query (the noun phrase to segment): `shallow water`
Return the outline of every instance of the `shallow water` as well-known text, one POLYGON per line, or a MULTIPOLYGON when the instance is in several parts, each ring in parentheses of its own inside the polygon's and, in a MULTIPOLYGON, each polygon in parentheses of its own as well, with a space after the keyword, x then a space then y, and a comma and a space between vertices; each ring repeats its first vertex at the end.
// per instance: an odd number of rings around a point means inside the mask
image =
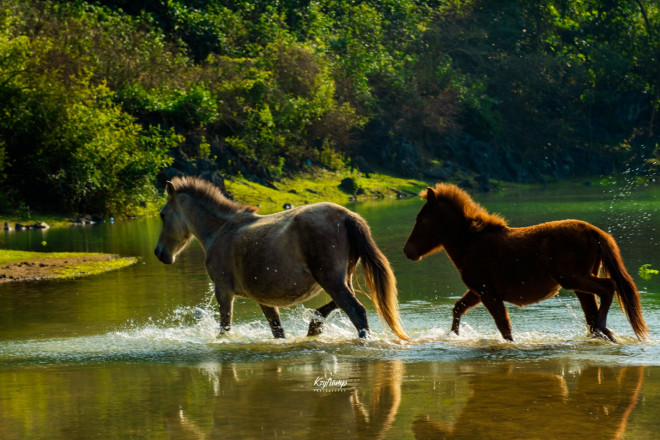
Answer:
POLYGON ((195 244, 171 266, 161 265, 152 254, 160 226, 157 218, 63 230, 21 232, 0 236, 0 245, 6 248, 111 252, 142 257, 136 266, 95 277, 69 281, 5 284, 0 289, 0 438, 149 438, 338 438, 447 438, 584 438, 654 438, 660 401, 660 275, 643 281, 636 272, 643 263, 660 267, 660 188, 634 184, 555 187, 477 196, 482 205, 507 217, 513 227, 561 218, 585 219, 612 233, 620 244, 626 265, 643 293, 644 316, 652 332, 651 341, 639 342, 618 307, 613 305, 607 322, 621 343, 615 344, 588 336, 578 300, 569 292, 523 309, 509 306, 515 343, 504 342, 484 307, 476 307, 463 317, 460 337, 449 332, 452 305, 466 290, 445 254, 434 255, 416 264, 406 259, 401 250, 422 201, 387 201, 349 206, 367 218, 377 242, 393 264, 399 284, 402 320, 412 340, 404 343, 383 328, 369 300, 362 296, 373 331, 371 340, 357 341, 356 332, 342 311, 331 314, 324 335, 313 339, 305 337, 311 310, 330 299, 324 294, 305 304, 282 310, 286 341, 275 341, 256 303, 238 299, 232 333, 220 335, 211 284, 203 268, 203 251, 195 244))

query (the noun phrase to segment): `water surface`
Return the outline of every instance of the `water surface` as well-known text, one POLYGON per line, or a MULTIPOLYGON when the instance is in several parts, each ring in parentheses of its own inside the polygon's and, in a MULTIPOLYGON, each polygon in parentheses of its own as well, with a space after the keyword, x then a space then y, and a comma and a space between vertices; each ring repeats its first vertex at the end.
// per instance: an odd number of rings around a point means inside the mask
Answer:
POLYGON ((402 321, 413 340, 404 343, 383 328, 369 300, 361 294, 374 334, 367 342, 356 340, 356 331, 342 312, 331 314, 325 334, 315 339, 305 337, 311 310, 330 300, 325 293, 305 304, 281 310, 287 341, 275 341, 256 303, 237 299, 232 333, 220 336, 212 287, 203 267, 203 249, 194 244, 171 267, 159 263, 152 253, 160 227, 158 218, 59 230, 22 232, 0 235, 1 247, 30 250, 110 252, 141 257, 137 265, 95 277, 68 281, 3 284, 0 293, 0 439, 105 438, 336 438, 343 433, 345 438, 584 438, 653 438, 660 404, 660 276, 644 281, 636 272, 643 263, 660 267, 660 187, 628 184, 550 187, 476 196, 484 206, 505 216, 514 227, 563 218, 585 219, 613 234, 621 246, 625 262, 643 294, 644 316, 652 332, 651 341, 639 342, 616 304, 610 311, 608 325, 620 339, 619 345, 589 337, 577 299, 569 292, 523 309, 509 306, 515 343, 504 342, 484 307, 476 307, 463 317, 460 337, 449 332, 452 305, 467 290, 444 253, 416 263, 405 259, 401 250, 422 201, 417 199, 350 205, 367 219, 377 242, 393 264, 399 284, 402 321))

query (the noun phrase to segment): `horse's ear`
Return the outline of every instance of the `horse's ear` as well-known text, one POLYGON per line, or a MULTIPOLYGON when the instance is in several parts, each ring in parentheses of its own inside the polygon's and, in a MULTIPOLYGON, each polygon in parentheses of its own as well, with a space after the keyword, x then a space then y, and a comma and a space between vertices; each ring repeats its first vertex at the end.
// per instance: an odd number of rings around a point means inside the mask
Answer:
POLYGON ((167 181, 166 184, 165 189, 168 200, 170 200, 173 196, 175 192, 174 186, 172 185, 171 181, 167 181))
POLYGON ((426 188, 425 197, 428 203, 434 203, 436 199, 436 195, 434 189, 430 187, 428 187, 426 188))

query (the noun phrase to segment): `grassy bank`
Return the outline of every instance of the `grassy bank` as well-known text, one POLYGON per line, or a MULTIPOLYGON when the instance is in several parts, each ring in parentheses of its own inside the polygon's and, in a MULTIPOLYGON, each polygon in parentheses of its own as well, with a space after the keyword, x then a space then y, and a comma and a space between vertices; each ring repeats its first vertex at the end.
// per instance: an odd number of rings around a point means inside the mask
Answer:
POLYGON ((94 275, 129 266, 137 262, 137 257, 121 257, 117 255, 96 253, 64 252, 49 253, 7 250, 0 250, 0 283, 7 282, 46 279, 66 279, 94 275))
POLYGON ((252 182, 240 177, 228 179, 225 185, 236 201, 260 207, 260 212, 265 213, 280 211, 285 203, 289 203, 294 206, 326 201, 344 204, 354 200, 366 200, 384 198, 393 198, 414 196, 428 184, 423 181, 416 179, 405 179, 374 173, 367 175, 359 173, 342 173, 323 170, 318 170, 311 173, 302 174, 291 178, 285 178, 274 184, 274 188, 269 187, 252 182), (347 178, 352 179, 354 191, 347 190, 340 187, 342 180, 347 178))
MULTIPOLYGON (((296 206, 324 201, 345 204, 353 200, 364 200, 384 198, 394 198, 415 195, 426 186, 426 182, 416 179, 404 179, 375 173, 368 176, 360 173, 340 172, 333 172, 325 170, 317 170, 289 178, 285 178, 270 187, 253 182, 241 177, 226 177, 226 188, 237 202, 261 207, 260 213, 270 213, 282 210, 285 202, 296 206), (341 189, 340 184, 345 177, 353 179, 356 191, 351 193, 341 189)), ((68 216, 60 216, 30 212, 28 216, 19 214, 0 216, 0 228, 7 222, 13 227, 16 223, 33 224, 42 220, 51 227, 64 227, 73 225, 68 216)), ((163 194, 162 200, 149 202, 133 215, 140 216, 156 214, 165 202, 163 194)))

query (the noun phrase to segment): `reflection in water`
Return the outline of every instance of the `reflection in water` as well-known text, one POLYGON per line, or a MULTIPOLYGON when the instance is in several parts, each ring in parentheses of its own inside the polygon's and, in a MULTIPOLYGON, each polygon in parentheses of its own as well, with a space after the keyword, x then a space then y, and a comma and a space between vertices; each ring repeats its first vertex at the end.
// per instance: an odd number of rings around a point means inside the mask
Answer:
POLYGON ((651 438, 657 427, 655 400, 660 383, 652 374, 660 371, 657 367, 575 367, 555 361, 521 369, 520 364, 446 363, 431 362, 405 363, 398 360, 373 362, 333 359, 334 355, 317 355, 305 360, 283 360, 247 363, 221 363, 212 359, 195 366, 120 363, 81 367, 0 369, 0 439, 85 439, 92 438, 199 439, 344 438, 367 439, 510 439, 591 438, 616 439, 626 435, 630 438, 651 438), (318 378, 334 380, 333 385, 323 388, 318 385, 318 378))
POLYGON ((329 372, 326 360, 321 361, 321 369, 316 366, 288 367, 276 364, 268 365, 263 372, 263 377, 255 376, 255 371, 245 370, 241 364, 227 364, 207 363, 200 366, 200 374, 207 379, 213 390, 214 397, 211 406, 210 421, 197 418, 190 411, 182 409, 170 416, 169 425, 178 431, 178 436, 197 439, 217 438, 230 433, 241 438, 337 438, 338 434, 344 438, 367 439, 387 439, 387 434, 395 420, 401 401, 401 385, 405 370, 403 362, 398 361, 386 363, 362 364, 338 364, 332 355, 330 361, 334 366, 329 372), (291 368, 299 371, 295 375, 299 379, 291 384, 291 368), (323 387, 318 383, 331 380, 331 385, 323 387))
POLYGON ((637 403, 644 379, 644 367, 605 368, 599 367, 589 367, 580 371, 575 384, 571 384, 563 375, 554 374, 507 371, 499 371, 492 374, 477 374, 469 378, 469 385, 472 393, 457 419, 452 424, 433 421, 428 414, 421 413, 413 424, 415 439, 467 439, 482 438, 522 439, 579 438, 620 439, 624 432, 630 416, 637 403))
POLYGON ((156 439, 265 438, 326 438, 385 439, 394 424, 402 399, 401 387, 406 369, 401 361, 368 363, 338 362, 330 372, 322 365, 325 358, 302 363, 283 361, 252 363, 223 363, 208 361, 195 367, 183 366, 120 363, 81 367, 0 369, 0 439, 86 439, 93 438, 116 439, 135 438, 156 439), (334 385, 324 388, 318 386, 318 378, 335 380, 334 385))

